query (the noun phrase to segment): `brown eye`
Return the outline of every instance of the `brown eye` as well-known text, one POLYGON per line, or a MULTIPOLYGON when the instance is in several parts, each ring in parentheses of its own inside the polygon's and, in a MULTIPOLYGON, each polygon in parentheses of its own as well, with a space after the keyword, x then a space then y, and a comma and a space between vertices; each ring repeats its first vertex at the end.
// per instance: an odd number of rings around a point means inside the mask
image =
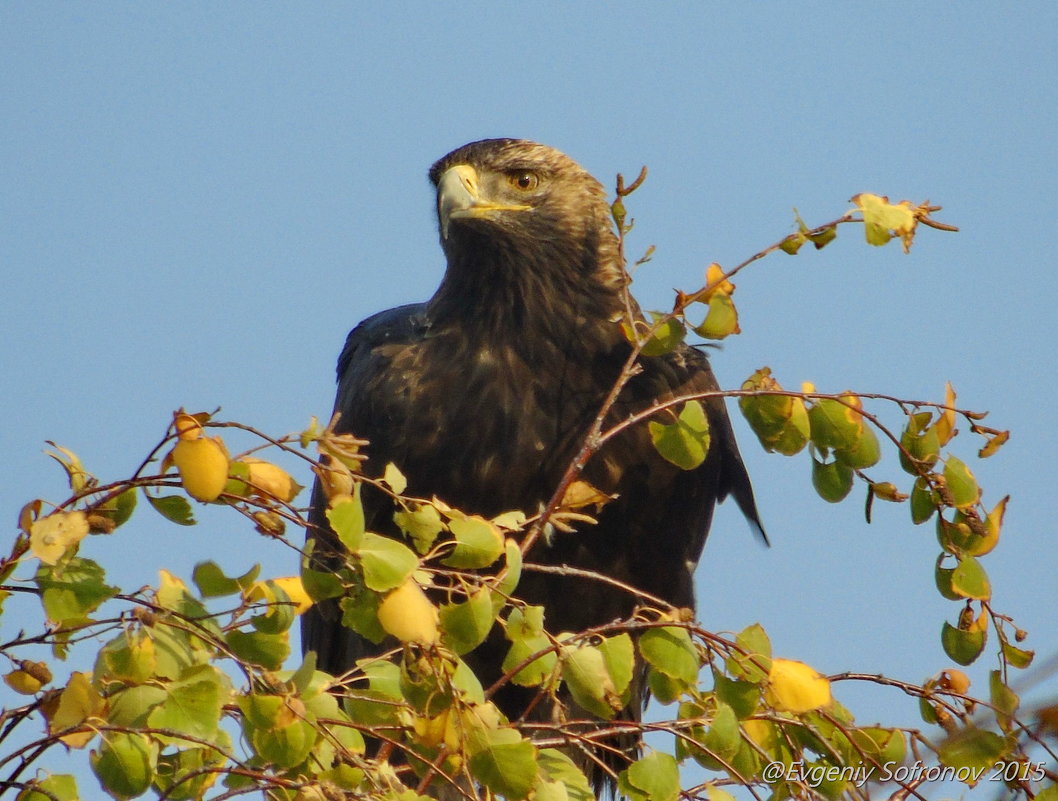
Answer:
POLYGON ((508 175, 508 180, 511 185, 522 191, 533 191, 539 184, 539 178, 534 172, 523 170, 513 172, 508 175))

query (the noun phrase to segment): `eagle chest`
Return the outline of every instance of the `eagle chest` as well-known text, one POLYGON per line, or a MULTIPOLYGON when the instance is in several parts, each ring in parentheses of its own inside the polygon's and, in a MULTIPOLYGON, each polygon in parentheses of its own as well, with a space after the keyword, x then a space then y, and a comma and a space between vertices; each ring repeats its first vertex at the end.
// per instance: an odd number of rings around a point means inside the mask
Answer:
POLYGON ((571 453, 577 425, 585 421, 587 392, 574 392, 570 381, 552 373, 555 360, 531 363, 513 347, 481 345, 460 349, 443 340, 425 339, 403 355, 401 369, 390 371, 384 394, 396 401, 389 410, 387 425, 401 432, 401 455, 393 458, 409 477, 409 490, 420 495, 434 494, 467 512, 491 515, 512 509, 529 510, 547 499, 571 453))

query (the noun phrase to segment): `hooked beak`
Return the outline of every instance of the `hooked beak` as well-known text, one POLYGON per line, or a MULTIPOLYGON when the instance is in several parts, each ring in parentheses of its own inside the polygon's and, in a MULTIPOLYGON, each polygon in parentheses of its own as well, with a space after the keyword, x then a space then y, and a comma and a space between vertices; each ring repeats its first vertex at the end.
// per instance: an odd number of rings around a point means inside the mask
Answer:
POLYGON ((495 212, 526 211, 532 209, 530 205, 495 202, 482 197, 480 181, 477 171, 470 165, 460 164, 449 168, 443 173, 438 182, 438 212, 442 238, 447 240, 451 220, 468 218, 485 219, 494 216, 495 212))

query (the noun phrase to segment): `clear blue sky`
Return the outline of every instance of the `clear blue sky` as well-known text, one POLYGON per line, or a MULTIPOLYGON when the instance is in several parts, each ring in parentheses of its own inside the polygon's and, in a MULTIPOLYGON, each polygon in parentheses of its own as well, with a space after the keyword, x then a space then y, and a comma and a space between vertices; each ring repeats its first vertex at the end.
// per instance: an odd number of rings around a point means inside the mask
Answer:
MULTIPOLYGON (((949 379, 964 406, 990 411, 989 424, 1014 430, 1010 444, 986 463, 971 462, 991 503, 1012 492, 1002 543, 984 562, 993 579, 997 609, 1014 615, 1042 657, 1058 654, 1058 560, 1054 541, 1055 262, 1052 227, 1057 216, 1058 8, 1053 3, 891 4, 446 4, 78 3, 5 2, 0 10, 0 274, 3 278, 0 506, 12 537, 16 512, 29 498, 63 499, 63 475, 41 452, 47 438, 72 448, 103 479, 126 476, 163 432, 173 408, 212 409, 275 434, 297 430, 332 407, 334 362, 348 328, 373 311, 430 296, 443 273, 426 167, 466 141, 495 135, 533 138, 564 150, 606 183, 647 163, 651 178, 632 200, 633 251, 657 244, 656 258, 638 276, 636 292, 645 307, 666 307, 673 287, 694 288, 711 260, 730 266, 790 231, 794 205, 810 224, 836 218, 858 191, 940 203, 961 234, 922 231, 911 255, 867 247, 851 227, 827 250, 758 263, 737 281, 743 332, 713 357, 722 385, 732 388, 765 363, 789 387, 811 379, 821 391, 860 390, 939 400, 949 379)), ((911 526, 906 507, 876 504, 874 525, 866 526, 860 499, 830 507, 810 490, 807 459, 765 455, 742 422, 736 423, 774 548, 759 548, 732 505, 719 513, 699 574, 700 618, 715 631, 762 622, 779 652, 830 673, 850 669, 919 682, 949 665, 938 643, 941 623, 959 612, 933 590, 933 528, 911 526)), ((293 555, 256 537, 233 516, 203 512, 195 529, 170 527, 143 508, 131 525, 83 546, 127 590, 155 580, 161 566, 188 577, 193 563, 209 557, 240 573, 257 560, 274 576, 294 572, 293 555)), ((895 693, 840 687, 841 697, 866 721, 915 725, 915 705, 895 693)), ((970 671, 977 693, 987 694, 988 658, 970 671)), ((902 476, 891 458, 870 472, 881 478, 902 476)), ((978 443, 958 439, 954 450, 969 461, 978 443)))

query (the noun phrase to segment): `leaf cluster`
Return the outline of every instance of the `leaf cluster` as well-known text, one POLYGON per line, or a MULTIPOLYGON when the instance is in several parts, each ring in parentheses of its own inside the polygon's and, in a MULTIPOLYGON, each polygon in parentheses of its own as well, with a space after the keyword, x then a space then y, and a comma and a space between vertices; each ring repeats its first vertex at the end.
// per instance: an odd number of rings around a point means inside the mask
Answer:
MULTIPOLYGON (((72 492, 61 504, 30 501, 19 515, 19 533, 0 565, 0 601, 17 591, 38 598, 40 619, 0 647, 11 666, 3 679, 25 702, 2 711, 0 780, 19 790, 19 801, 81 797, 73 775, 61 771, 64 750, 85 751, 101 788, 113 798, 220 799, 258 792, 283 801, 356 797, 411 801, 444 791, 467 797, 585 801, 596 797, 586 775, 594 768, 608 771, 622 795, 634 801, 673 801, 681 797, 726 801, 735 786, 758 798, 866 798, 874 792, 866 780, 888 781, 884 791, 921 796, 924 788, 884 771, 912 760, 948 768, 969 785, 994 764, 1012 795, 1053 797, 1054 770, 1030 759, 1032 749, 1048 751, 1044 727, 1026 724, 1008 674, 1031 664, 1034 653, 1019 646, 1027 634, 992 607, 991 586, 980 560, 998 545, 1006 499, 988 509, 970 467, 948 450, 960 419, 985 440, 979 457, 991 456, 1008 434, 981 426, 982 414, 958 408, 950 386, 942 404, 847 392, 788 391, 763 367, 737 391, 676 398, 607 428, 605 405, 550 504, 532 517, 518 510, 489 519, 451 507, 440 498, 412 498, 396 464, 374 479, 361 473, 365 442, 312 422, 304 432, 276 438, 211 414, 176 412, 164 436, 129 478, 103 484, 68 449, 52 446, 72 492), (519 582, 533 543, 547 531, 587 525, 610 498, 580 479, 580 468, 603 443, 631 425, 646 425, 659 454, 684 470, 701 465, 711 437, 703 405, 713 395, 733 395, 766 451, 810 454, 812 487, 827 501, 841 501, 861 482, 869 511, 875 499, 907 504, 913 524, 933 523, 941 552, 936 563, 937 591, 961 605, 955 624, 943 622, 942 651, 959 666, 978 659, 994 631, 998 668, 989 674, 988 699, 972 698, 967 675, 949 666, 921 684, 855 673, 827 677, 798 660, 777 656, 762 625, 725 635, 704 630, 684 611, 625 586, 640 601, 632 617, 582 632, 552 631, 544 608, 518 599, 519 582), (189 581, 162 570, 156 586, 129 593, 109 583, 104 566, 91 559, 93 537, 126 526, 141 499, 173 525, 193 525, 195 503, 234 511, 266 544, 299 552, 300 575, 262 579, 258 565, 230 573, 212 560, 197 564, 189 581), (344 625, 391 649, 335 677, 318 670, 312 653, 290 670, 290 628, 311 604, 338 598, 344 625), (286 531, 306 527, 305 510, 293 505, 301 488, 286 470, 260 456, 269 451, 305 461, 321 480, 330 524, 347 553, 338 568, 325 570, 286 531), (840 684, 870 682, 918 699, 924 725, 861 725, 838 699, 840 684), (506 682, 530 689, 556 712, 545 720, 507 720, 491 699, 506 682), (502 678, 485 687, 463 659, 497 629, 506 644, 502 678), (399 540, 368 531, 361 496, 365 483, 393 498, 399 540), (665 711, 663 720, 640 724, 630 713, 646 686, 665 711), (645 730, 665 733, 670 747, 629 753, 622 743, 645 730), (254 437, 254 446, 233 458, 222 435, 239 431, 254 437), (690 789, 681 782, 680 768, 693 762, 706 771, 707 781, 690 789), (886 442, 904 475, 878 478, 886 442), (65 671, 62 664, 87 648, 92 669, 65 671), (888 425, 873 404, 895 411, 899 424, 888 425), (29 744, 17 745, 15 733, 35 729, 29 744)), ((935 208, 860 194, 852 213, 812 230, 798 218, 798 231, 729 271, 711 264, 702 289, 677 295, 674 311, 624 325, 633 353, 607 404, 611 405, 639 361, 668 353, 692 331, 711 339, 739 332, 731 275, 772 251, 826 246, 842 223, 863 223, 871 245, 899 237, 906 249, 935 208)), ((620 184, 614 216, 622 238, 630 227, 623 201, 644 176, 629 187, 620 184)))

